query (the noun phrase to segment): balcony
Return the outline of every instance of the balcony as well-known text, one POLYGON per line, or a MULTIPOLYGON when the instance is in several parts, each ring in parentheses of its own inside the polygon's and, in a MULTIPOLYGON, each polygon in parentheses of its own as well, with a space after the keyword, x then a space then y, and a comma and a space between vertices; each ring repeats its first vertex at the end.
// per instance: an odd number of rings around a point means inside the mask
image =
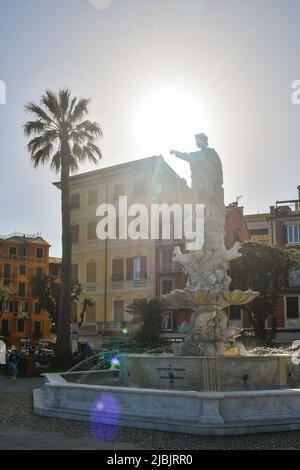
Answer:
POLYGON ((98 288, 99 288, 99 284, 97 283, 87 283, 84 287, 84 291, 87 293, 93 293, 97 292, 98 288))
POLYGON ((284 291, 295 292, 300 290, 300 270, 293 270, 295 271, 291 271, 289 277, 284 279, 282 277, 281 282, 281 289, 284 291))
POLYGON ((147 285, 148 279, 148 275, 147 271, 141 271, 139 272, 131 273, 127 273, 126 278, 125 280, 125 277, 123 273, 114 273, 111 280, 112 282, 112 287, 113 289, 134 288, 146 287, 147 285))
POLYGON ((124 322, 107 321, 109 322, 101 322, 97 324, 100 331, 105 332, 117 333, 121 332, 122 328, 124 328, 126 327, 128 322, 122 321, 124 322))
POLYGON ((120 282, 124 281, 124 273, 122 272, 118 273, 113 273, 112 278, 112 282, 120 282))
POLYGON ((159 274, 174 274, 181 273, 182 271, 182 267, 179 263, 173 262, 164 262, 166 263, 162 263, 159 270, 159 274))
POLYGON ((128 322, 117 322, 110 321, 106 322, 99 322, 91 324, 83 324, 80 328, 78 324, 72 324, 71 333, 86 336, 94 336, 99 334, 114 333, 121 333, 122 328, 126 327, 128 322))

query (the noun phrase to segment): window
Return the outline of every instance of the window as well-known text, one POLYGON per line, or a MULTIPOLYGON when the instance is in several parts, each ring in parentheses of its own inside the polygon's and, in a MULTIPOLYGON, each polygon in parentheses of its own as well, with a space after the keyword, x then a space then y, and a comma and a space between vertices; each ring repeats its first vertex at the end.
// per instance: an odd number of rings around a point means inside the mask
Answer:
POLYGON ((241 306, 237 305, 231 305, 229 311, 229 316, 230 320, 235 321, 241 321, 242 317, 242 310, 241 306))
POLYGON ((114 315, 114 321, 120 323, 124 321, 124 317, 125 303, 123 300, 116 300, 118 301, 114 301, 113 309, 114 315))
POLYGON ((11 277, 11 265, 9 264, 4 264, 4 279, 10 279, 11 277))
POLYGON ((98 192, 97 190, 93 190, 88 192, 88 205, 91 206, 96 205, 98 202, 98 192))
POLYGON ((9 256, 14 258, 14 256, 15 258, 17 254, 17 250, 16 247, 10 247, 9 250, 9 256))
POLYGON ((89 241, 98 239, 97 238, 96 230, 97 224, 97 222, 89 222, 87 226, 87 240, 89 241))
POLYGON ((126 279, 129 280, 133 280, 133 274, 134 262, 134 258, 127 258, 126 261, 126 279))
POLYGON ((128 258, 126 260, 126 272, 127 280, 130 280, 139 281, 147 278, 147 256, 136 256, 138 257, 128 258))
POLYGON ((20 333, 24 332, 25 328, 25 321, 23 320, 18 320, 17 327, 17 331, 20 333))
POLYGON ((0 311, 6 312, 8 313, 10 312, 9 308, 10 306, 10 302, 8 303, 4 301, 0 301, 0 311))
POLYGON ((42 276, 43 274, 43 269, 39 267, 37 268, 36 269, 36 276, 42 276))
POLYGON ((74 302, 76 303, 72 303, 71 310, 71 322, 73 323, 77 323, 78 317, 78 303, 74 302))
POLYGON ((95 262, 88 262, 86 265, 86 283, 89 284, 95 284, 97 281, 97 263, 95 262))
POLYGON ((36 302, 38 303, 35 303, 35 306, 34 313, 38 315, 41 314, 41 309, 42 311, 40 303, 36 302))
POLYGON ((19 313, 19 302, 17 301, 15 301, 14 306, 14 313, 19 313))
POLYGON ((96 321, 96 306, 94 303, 92 306, 88 306, 86 311, 85 318, 85 322, 88 323, 95 323, 96 321))
POLYGON ((44 250, 41 248, 37 248, 36 251, 36 258, 41 259, 44 257, 44 250))
POLYGON ((9 333, 9 320, 2 320, 2 331, 3 335, 8 335, 9 333))
POLYGON ((49 271, 50 275, 54 277, 58 277, 59 273, 59 266, 56 264, 50 264, 49 267, 49 271))
POLYGON ((18 295, 21 297, 25 297, 26 291, 26 284, 24 283, 19 283, 18 291, 18 295))
POLYGON ((165 331, 172 331, 173 329, 173 314, 172 312, 168 312, 164 314, 163 313, 162 320, 162 329, 165 331))
POLYGON ((162 250, 162 272, 172 272, 173 270, 173 249, 166 249, 162 250))
POLYGON ((299 225, 291 225, 287 226, 287 243, 290 244, 299 244, 299 225))
POLYGON ((26 265, 20 265, 19 268, 19 274, 22 275, 26 275, 26 265))
POLYGON ((113 188, 113 199, 118 199, 119 197, 120 196, 125 195, 125 188, 124 184, 115 184, 113 188))
POLYGON ((165 295, 169 293, 173 290, 173 281, 171 280, 163 280, 162 283, 162 295, 165 295))
POLYGON ((71 226, 71 233, 72 239, 72 243, 77 243, 79 242, 79 238, 80 230, 79 225, 75 225, 71 226))
POLYGON ((71 209, 75 209, 80 208, 80 193, 76 194, 71 195, 71 199, 70 203, 71 209))
POLYGON ((39 337, 41 336, 41 322, 39 321, 35 321, 34 324, 34 336, 39 337))
POLYGON ((145 190, 145 181, 143 180, 135 180, 134 185, 134 195, 136 196, 140 196, 144 194, 145 190))
POLYGON ((27 249, 25 246, 22 250, 22 255, 23 257, 27 257, 27 249))
POLYGON ((137 281, 148 278, 147 277, 147 257, 145 256, 136 256, 138 257, 134 257, 134 280, 137 281))
POLYGON ((298 269, 292 269, 294 270, 290 270, 289 275, 289 287, 292 288, 299 288, 300 286, 300 270, 298 269))
POLYGON ((115 281, 123 281, 124 279, 124 262, 123 258, 119 258, 117 259, 113 259, 112 262, 112 280, 115 281))
POLYGON ((28 302, 24 302, 26 303, 21 303, 19 306, 19 313, 28 313, 29 311, 29 306, 28 302))
POLYGON ((72 264, 72 280, 75 282, 79 282, 79 265, 77 264, 72 264))
POLYGON ((297 296, 293 296, 295 297, 286 297, 286 313, 287 319, 298 319, 299 317, 299 301, 297 296))

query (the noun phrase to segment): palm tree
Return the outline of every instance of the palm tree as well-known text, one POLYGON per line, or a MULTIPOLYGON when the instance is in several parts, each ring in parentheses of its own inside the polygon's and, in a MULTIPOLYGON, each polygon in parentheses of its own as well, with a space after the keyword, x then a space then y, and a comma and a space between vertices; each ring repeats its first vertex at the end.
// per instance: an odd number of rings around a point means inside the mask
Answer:
POLYGON ((132 315, 133 315, 133 319, 130 325, 130 330, 134 331, 134 339, 140 343, 156 345, 165 343, 161 338, 162 330, 162 323, 164 314, 170 312, 170 307, 164 302, 156 298, 150 299, 135 299, 132 304, 127 307, 126 311, 132 315))
POLYGON ((71 92, 67 89, 63 89, 55 93, 49 90, 41 97, 40 105, 32 103, 25 106, 25 110, 34 116, 35 120, 27 122, 24 127, 25 136, 32 139, 28 144, 28 148, 34 168, 49 163, 51 168, 61 175, 61 200, 62 222, 62 272, 60 306, 58 316, 56 353, 57 365, 61 368, 68 368, 71 361, 70 330, 71 286, 72 282, 71 277, 72 249, 69 178, 71 173, 79 168, 79 164, 88 161, 96 164, 102 157, 101 152, 95 141, 103 136, 99 124, 85 119, 90 101, 86 99, 71 97, 71 92))

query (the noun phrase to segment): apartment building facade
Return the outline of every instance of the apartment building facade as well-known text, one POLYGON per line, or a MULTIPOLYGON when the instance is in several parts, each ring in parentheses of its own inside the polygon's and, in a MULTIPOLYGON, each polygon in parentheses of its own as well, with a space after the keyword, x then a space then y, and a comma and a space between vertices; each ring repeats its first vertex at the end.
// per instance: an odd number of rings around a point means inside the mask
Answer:
MULTIPOLYGON (((81 343, 87 342, 95 347, 117 335, 131 318, 125 309, 136 299, 157 297, 157 275, 156 271, 157 241, 150 238, 141 240, 123 239, 100 240, 97 236, 96 227, 101 218, 96 215, 98 206, 102 204, 112 204, 119 211, 119 196, 127 196, 128 208, 133 204, 144 204, 151 215, 151 204, 190 203, 190 191, 185 181, 180 178, 162 158, 158 156, 135 161, 75 176, 70 179, 71 191, 71 205, 73 269, 73 278, 83 286, 83 297, 93 300, 93 306, 88 307, 80 332, 75 320, 79 321, 81 303, 73 305, 73 323, 72 328, 73 336, 79 337, 81 343)), ((117 226, 120 221, 117 214, 117 226)))
POLYGON ((13 234, 8 236, 0 236, 0 276, 3 281, 11 287, 14 293, 0 321, 0 337, 10 344, 18 346, 23 342, 29 340, 34 344, 41 339, 49 341, 53 339, 51 332, 51 322, 47 313, 42 310, 39 304, 32 296, 30 284, 32 277, 43 273, 49 275, 49 251, 50 245, 44 240, 40 234, 34 235, 13 234))
MULTIPOLYGON (((270 211, 267 213, 246 215, 245 220, 248 231, 248 239, 259 242, 266 242, 277 245, 284 249, 289 249, 300 250, 300 187, 298 187, 298 193, 296 199, 277 201, 275 205, 270 207, 270 211)), ((276 310, 275 319, 276 327, 278 331, 277 335, 278 341, 281 339, 298 339, 300 331, 300 270, 296 269, 291 272, 288 279, 283 279, 281 291, 278 294, 278 302, 276 310)), ((232 319, 238 323, 242 328, 251 328, 248 313, 235 307, 232 312, 232 319)), ((272 319, 268 319, 267 328, 272 328, 272 319)))

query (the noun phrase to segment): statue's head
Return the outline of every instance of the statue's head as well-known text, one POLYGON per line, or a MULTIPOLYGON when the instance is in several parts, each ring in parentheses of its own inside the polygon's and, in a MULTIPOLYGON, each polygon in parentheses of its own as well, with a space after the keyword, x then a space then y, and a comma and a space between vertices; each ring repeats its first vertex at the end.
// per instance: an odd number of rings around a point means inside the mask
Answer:
POLYGON ((203 133, 195 135, 196 143, 197 147, 201 149, 206 149, 208 146, 208 137, 203 133))

